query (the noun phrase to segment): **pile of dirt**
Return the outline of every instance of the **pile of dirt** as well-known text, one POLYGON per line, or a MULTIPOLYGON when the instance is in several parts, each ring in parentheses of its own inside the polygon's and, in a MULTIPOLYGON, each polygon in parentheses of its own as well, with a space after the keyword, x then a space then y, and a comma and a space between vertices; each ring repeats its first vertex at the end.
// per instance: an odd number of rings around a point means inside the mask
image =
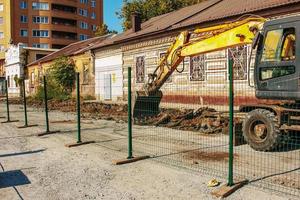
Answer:
POLYGON ((159 126, 177 129, 182 130, 193 131, 197 131, 208 134, 220 133, 221 132, 228 127, 229 119, 223 116, 218 112, 214 109, 206 107, 202 107, 196 110, 190 109, 179 110, 177 109, 162 109, 161 113, 156 116, 152 117, 147 117, 140 119, 136 119, 136 124, 143 125, 150 125, 159 126))
MULTIPOLYGON (((185 158, 189 160, 193 160, 196 165, 198 160, 205 161, 227 161, 229 159, 229 155, 228 152, 223 152, 219 151, 213 152, 208 152, 204 151, 194 150, 189 152, 184 155, 185 158)), ((239 156, 236 154, 234 154, 234 158, 236 158, 239 156)))
MULTIPOLYGON (((228 124, 229 118, 223 116, 218 112, 214 109, 207 107, 202 107, 198 109, 161 109, 161 111, 158 115, 150 117, 143 117, 134 119, 134 123, 138 125, 143 125, 158 126, 182 130, 191 131, 197 131, 208 134, 213 134, 220 133, 228 128, 228 124)), ((106 104, 99 102, 86 102, 82 101, 81 108, 82 118, 95 119, 113 120, 118 122, 123 123, 127 122, 127 105, 111 104, 106 104)), ((48 106, 49 110, 58 110, 64 112, 76 112, 76 99, 71 99, 69 100, 48 100, 48 106)), ((43 109, 44 103, 40 101, 30 98, 28 98, 27 102, 28 106, 43 109)), ((22 98, 15 98, 10 100, 10 104, 23 104, 22 98)))

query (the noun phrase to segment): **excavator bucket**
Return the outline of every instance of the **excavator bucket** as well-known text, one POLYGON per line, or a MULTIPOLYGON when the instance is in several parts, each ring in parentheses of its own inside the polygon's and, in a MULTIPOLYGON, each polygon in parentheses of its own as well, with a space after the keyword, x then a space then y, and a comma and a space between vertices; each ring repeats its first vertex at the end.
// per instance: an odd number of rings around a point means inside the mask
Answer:
POLYGON ((136 94, 135 105, 134 103, 133 117, 136 118, 151 116, 157 115, 160 111, 159 107, 162 97, 162 93, 160 92, 155 95, 147 95, 141 92, 137 92, 136 94))

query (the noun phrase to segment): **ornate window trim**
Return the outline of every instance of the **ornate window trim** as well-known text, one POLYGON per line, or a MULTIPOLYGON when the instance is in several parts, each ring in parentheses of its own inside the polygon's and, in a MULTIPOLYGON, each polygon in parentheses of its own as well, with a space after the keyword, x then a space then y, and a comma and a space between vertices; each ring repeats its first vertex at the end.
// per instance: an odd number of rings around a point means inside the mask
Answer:
POLYGON ((137 56, 135 59, 135 71, 136 79, 136 83, 144 83, 145 81, 145 70, 146 72, 145 65, 145 56, 137 56))
POLYGON ((233 60, 233 76, 234 80, 239 80, 244 81, 242 80, 247 80, 248 76, 248 53, 248 46, 246 45, 236 47, 228 49, 228 61, 231 60, 233 60))
POLYGON ((203 54, 199 54, 201 55, 198 55, 190 57, 190 71, 189 76, 190 81, 205 81, 206 79, 206 68, 205 55, 203 54))

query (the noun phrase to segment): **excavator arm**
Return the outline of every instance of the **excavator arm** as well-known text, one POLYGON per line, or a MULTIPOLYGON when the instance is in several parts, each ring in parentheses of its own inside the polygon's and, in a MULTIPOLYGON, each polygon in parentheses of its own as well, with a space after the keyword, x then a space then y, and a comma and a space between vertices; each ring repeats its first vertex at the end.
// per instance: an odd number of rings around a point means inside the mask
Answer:
POLYGON ((159 64, 153 73, 148 75, 148 82, 144 85, 143 90, 137 92, 135 105, 134 106, 134 117, 139 116, 144 116, 157 114, 159 111, 159 105, 162 98, 162 92, 159 90, 172 74, 178 67, 185 57, 207 53, 241 45, 251 44, 256 33, 261 29, 265 19, 261 18, 248 18, 234 22, 202 29, 197 29, 191 32, 187 31, 181 32, 159 63, 159 64))

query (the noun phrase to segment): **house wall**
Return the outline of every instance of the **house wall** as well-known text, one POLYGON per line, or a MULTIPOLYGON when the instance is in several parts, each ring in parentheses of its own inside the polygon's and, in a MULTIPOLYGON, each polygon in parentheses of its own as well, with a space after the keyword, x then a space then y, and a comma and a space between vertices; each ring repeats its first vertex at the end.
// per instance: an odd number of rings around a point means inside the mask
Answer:
POLYGON ((80 81, 81 91, 81 95, 86 96, 95 96, 95 79, 93 65, 93 58, 90 51, 82 54, 71 57, 74 61, 76 67, 76 71, 80 73, 80 81))
POLYGON ((116 47, 112 49, 107 51, 103 50, 96 53, 95 54, 95 93, 97 100, 110 100, 117 101, 123 99, 123 77, 122 70, 123 56, 120 47, 116 47))
POLYGON ((4 77, 5 75, 5 59, 0 59, 0 77, 4 77))
POLYGON ((16 82, 16 78, 19 78, 24 76, 24 71, 23 67, 20 62, 20 53, 22 50, 22 46, 18 45, 11 45, 5 54, 5 75, 6 79, 8 82, 8 94, 14 96, 19 96, 20 94, 20 89, 18 83, 16 82))
MULTIPOLYGON (((93 59, 90 53, 91 52, 85 52, 87 53, 69 57, 74 60, 76 71, 80 73, 80 77, 81 95, 84 96, 93 96, 95 95, 95 91, 93 63, 93 59)), ((34 94, 35 93, 37 88, 41 83, 41 79, 43 74, 46 74, 46 71, 52 67, 54 61, 50 61, 48 62, 30 66, 27 67, 27 76, 29 80, 29 89, 28 89, 30 94, 34 94)))
POLYGON ((30 50, 32 49, 28 50, 26 51, 28 51, 28 55, 27 62, 30 63, 31 63, 37 60, 37 56, 38 54, 41 55, 47 55, 55 51, 51 50, 43 49, 38 50, 40 49, 30 50))
MULTIPOLYGON (((228 103, 228 65, 229 59, 232 59, 231 52, 236 53, 238 52, 243 54, 234 55, 237 57, 234 71, 235 71, 235 86, 236 104, 250 103, 254 103, 258 101, 255 97, 254 89, 248 86, 248 78, 253 83, 253 76, 249 77, 248 72, 249 47, 240 47, 239 52, 236 48, 224 50, 197 56, 191 58, 189 57, 185 58, 184 66, 182 62, 178 67, 179 70, 184 69, 182 73, 174 72, 168 81, 162 86, 163 97, 162 102, 165 104, 173 104, 178 106, 179 104, 186 105, 196 104, 197 105, 223 105, 228 103), (243 65, 238 65, 239 62, 243 65)), ((147 75, 154 72, 155 68, 158 64, 161 56, 169 47, 175 38, 174 35, 162 38, 145 41, 135 44, 130 44, 123 47, 124 57, 123 71, 124 81, 123 83, 124 87, 124 98, 126 98, 127 88, 127 68, 132 66, 132 84, 134 90, 140 90, 147 79, 147 75), (145 60, 144 78, 144 82, 139 82, 137 76, 137 59, 142 56, 145 60)), ((253 67, 251 65, 250 74, 253 74, 253 67)))
POLYGON ((20 63, 16 63, 6 66, 6 80, 8 80, 8 91, 9 95, 14 96, 19 96, 20 92, 20 88, 16 81, 15 82, 15 77, 20 78, 23 74, 23 70, 20 66, 20 63))

